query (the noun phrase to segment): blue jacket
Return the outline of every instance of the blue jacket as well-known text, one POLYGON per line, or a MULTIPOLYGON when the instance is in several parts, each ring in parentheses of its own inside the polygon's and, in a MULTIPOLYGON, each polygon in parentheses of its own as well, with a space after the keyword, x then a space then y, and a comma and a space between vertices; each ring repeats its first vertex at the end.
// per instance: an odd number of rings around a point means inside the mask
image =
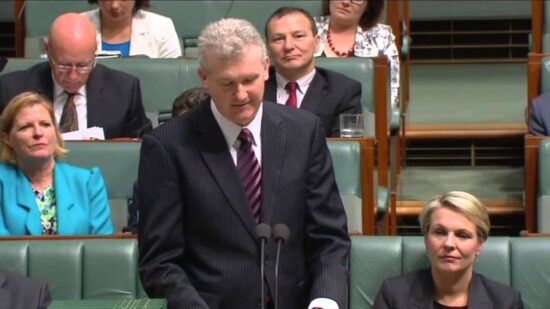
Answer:
MULTIPOLYGON (((56 162, 54 168, 54 174, 53 179, 55 192, 57 212, 57 235, 65 235, 113 234, 114 230, 110 217, 110 209, 104 181, 98 168, 86 169, 56 162)), ((0 235, 6 236, 11 235, 42 235, 41 221, 34 194, 29 181, 25 174, 16 166, 8 163, 0 163, 0 235)))

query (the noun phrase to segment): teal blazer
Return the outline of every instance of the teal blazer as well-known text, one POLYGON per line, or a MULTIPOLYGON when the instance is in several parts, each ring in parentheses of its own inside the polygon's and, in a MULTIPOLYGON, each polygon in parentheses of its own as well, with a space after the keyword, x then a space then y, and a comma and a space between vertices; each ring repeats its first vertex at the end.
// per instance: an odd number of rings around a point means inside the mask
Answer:
MULTIPOLYGON (((54 168, 54 174, 53 178, 57 211, 57 235, 66 235, 112 234, 114 230, 110 217, 110 209, 105 185, 101 174, 98 168, 86 169, 62 163, 56 162, 54 168)), ((16 166, 5 162, 0 164, 0 235, 4 236, 17 235, 42 235, 42 226, 37 204, 28 177, 16 166)))

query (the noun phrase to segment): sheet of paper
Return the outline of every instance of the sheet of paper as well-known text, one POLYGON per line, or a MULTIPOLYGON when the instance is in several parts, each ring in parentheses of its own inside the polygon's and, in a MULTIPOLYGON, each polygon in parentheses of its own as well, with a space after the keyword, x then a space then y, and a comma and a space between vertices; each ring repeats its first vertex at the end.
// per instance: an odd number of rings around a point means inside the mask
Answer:
POLYGON ((91 127, 85 129, 76 131, 68 132, 62 134, 62 138, 66 141, 71 140, 105 140, 105 138, 103 128, 99 127, 91 127))

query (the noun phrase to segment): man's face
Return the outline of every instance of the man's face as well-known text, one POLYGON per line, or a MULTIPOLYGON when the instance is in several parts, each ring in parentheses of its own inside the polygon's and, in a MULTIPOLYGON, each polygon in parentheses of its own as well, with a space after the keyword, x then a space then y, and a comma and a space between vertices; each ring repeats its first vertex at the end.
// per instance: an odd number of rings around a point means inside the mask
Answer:
POLYGON ((263 64, 261 48, 256 45, 249 44, 243 48, 242 54, 235 59, 230 61, 226 61, 214 52, 208 52, 205 58, 206 68, 199 68, 198 73, 203 82, 203 85, 214 101, 217 108, 222 115, 234 123, 243 127, 249 124, 254 118, 262 101, 264 90, 264 83, 268 78, 268 70, 269 62, 267 58, 263 64))
POLYGON ((90 74, 95 64, 95 45, 91 44, 86 44, 82 46, 68 46, 68 44, 64 42, 57 43, 52 42, 50 43, 46 43, 46 48, 50 62, 50 66, 55 80, 67 93, 76 93, 80 87, 86 84, 90 74))
POLYGON ((277 72, 284 76, 294 76, 299 78, 313 70, 315 65, 313 60, 314 54, 319 45, 319 39, 317 35, 312 32, 312 28, 309 19, 301 13, 295 12, 283 16, 279 18, 275 16, 269 23, 267 29, 267 46, 270 57, 274 63, 277 72))

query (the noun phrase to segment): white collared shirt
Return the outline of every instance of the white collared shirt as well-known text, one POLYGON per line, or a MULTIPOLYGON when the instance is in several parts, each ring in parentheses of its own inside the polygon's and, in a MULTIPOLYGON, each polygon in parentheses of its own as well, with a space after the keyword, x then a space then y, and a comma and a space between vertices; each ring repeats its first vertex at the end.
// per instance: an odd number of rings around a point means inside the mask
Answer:
MULTIPOLYGON (((296 81, 298 85, 297 94, 297 108, 300 108, 304 97, 314 77, 316 71, 315 69, 300 79, 296 81)), ((277 104, 285 105, 288 99, 289 95, 288 91, 285 89, 286 85, 289 81, 276 72, 277 92, 277 104)))
MULTIPOLYGON (((215 119, 220 127, 235 165, 237 165, 237 152, 241 144, 238 137, 243 127, 234 123, 222 115, 217 108, 212 98, 210 104, 215 119)), ((246 126, 252 134, 254 139, 253 148, 254 153, 261 167, 261 133, 261 122, 263 114, 263 103, 261 103, 254 119, 246 126)))
MULTIPOLYGON (((74 97, 74 102, 76 107, 77 113, 79 131, 80 130, 88 128, 87 117, 87 98, 86 87, 85 85, 78 89, 77 93, 74 97)), ((52 75, 54 86, 53 105, 56 122, 59 126, 60 121, 63 111, 65 105, 68 97, 64 90, 55 80, 52 75)))

